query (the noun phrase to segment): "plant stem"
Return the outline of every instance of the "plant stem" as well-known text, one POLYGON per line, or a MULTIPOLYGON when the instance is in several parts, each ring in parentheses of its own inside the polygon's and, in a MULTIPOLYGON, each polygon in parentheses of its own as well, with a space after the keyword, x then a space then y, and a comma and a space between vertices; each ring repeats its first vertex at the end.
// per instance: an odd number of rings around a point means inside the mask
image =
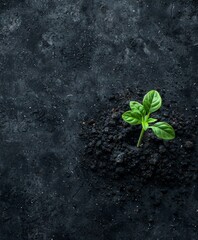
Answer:
POLYGON ((142 140, 145 130, 142 128, 138 141, 137 146, 139 148, 141 144, 142 140))

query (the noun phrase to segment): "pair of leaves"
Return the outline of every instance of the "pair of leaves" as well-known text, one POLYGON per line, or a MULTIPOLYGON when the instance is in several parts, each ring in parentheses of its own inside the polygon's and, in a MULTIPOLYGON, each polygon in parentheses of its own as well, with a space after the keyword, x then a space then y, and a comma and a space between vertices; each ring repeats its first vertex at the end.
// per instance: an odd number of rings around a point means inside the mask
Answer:
POLYGON ((145 122, 149 123, 153 123, 157 121, 158 120, 154 118, 150 118, 146 119, 146 115, 142 115, 140 111, 136 109, 134 109, 132 110, 126 111, 122 116, 123 120, 128 123, 132 125, 138 125, 145 122))
POLYGON ((131 110, 137 111, 143 116, 147 115, 145 114, 150 114, 156 111, 160 108, 162 104, 162 100, 160 95, 157 91, 153 90, 151 90, 144 96, 143 101, 143 105, 138 102, 134 101, 132 101, 130 102, 130 106, 131 110))
POLYGON ((162 100, 160 95, 157 91, 153 90, 151 90, 144 96, 143 101, 143 105, 138 102, 134 101, 130 101, 130 106, 131 110, 128 111, 123 114, 122 117, 124 121, 132 125, 137 125, 142 124, 142 126, 145 131, 149 128, 151 128, 156 136, 161 139, 170 140, 175 138, 175 134, 174 130, 170 124, 163 122, 155 123, 158 120, 157 119, 149 117, 151 113, 155 112, 156 111, 160 108, 162 104, 162 100), (152 125, 154 126, 149 126, 150 123, 154 123, 156 124, 152 125))
POLYGON ((157 111, 161 106, 162 102, 160 94, 156 91, 155 90, 151 90, 145 95, 143 101, 143 105, 140 103, 135 101, 131 101, 130 104, 130 106, 131 110, 124 113, 122 116, 124 120, 125 121, 129 123, 129 124, 136 125, 143 123, 152 123, 157 121, 157 119, 149 118, 150 113, 157 111))

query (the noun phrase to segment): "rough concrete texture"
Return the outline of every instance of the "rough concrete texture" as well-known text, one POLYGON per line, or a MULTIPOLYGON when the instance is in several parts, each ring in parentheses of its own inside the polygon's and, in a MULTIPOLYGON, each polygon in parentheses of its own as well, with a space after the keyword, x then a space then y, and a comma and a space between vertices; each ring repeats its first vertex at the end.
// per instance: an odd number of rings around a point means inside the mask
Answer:
MULTIPOLYGON (((165 240, 170 239, 197 240, 198 192, 197 183, 190 186, 191 194, 182 199, 183 213, 179 216, 174 216, 174 208, 178 205, 177 195, 170 191, 168 198, 174 195, 173 206, 161 203, 161 207, 151 206, 147 197, 138 202, 131 201, 118 205, 111 199, 105 197, 102 190, 92 187, 91 180, 80 168, 81 157, 79 153, 84 147, 79 138, 79 124, 86 115, 94 114, 95 109, 100 107, 111 94, 118 92, 123 93, 127 87, 136 88, 144 86, 145 90, 161 88, 166 92, 166 97, 178 102, 182 111, 192 116, 196 117, 193 111, 198 104, 197 92, 198 60, 198 5, 197 1, 143 0, 40 0, 0 0, 0 141, 0 240, 134 240, 165 240)), ((151 188, 147 188, 148 195, 151 188)))

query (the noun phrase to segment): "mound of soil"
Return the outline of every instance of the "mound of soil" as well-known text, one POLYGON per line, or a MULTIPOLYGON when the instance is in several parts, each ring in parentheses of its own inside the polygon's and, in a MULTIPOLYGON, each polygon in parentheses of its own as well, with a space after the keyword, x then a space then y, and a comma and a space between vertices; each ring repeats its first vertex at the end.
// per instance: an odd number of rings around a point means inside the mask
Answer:
POLYGON ((174 127, 176 134, 176 138, 171 141, 164 141, 156 138, 150 129, 145 133, 142 146, 137 149, 136 144, 141 130, 141 126, 132 126, 124 122, 121 117, 122 113, 129 109, 129 102, 131 99, 140 101, 143 97, 144 93, 141 91, 135 94, 129 90, 126 95, 115 95, 108 99, 105 106, 101 109, 99 109, 97 114, 94 118, 83 120, 81 136, 86 143, 83 155, 83 166, 87 169, 91 169, 95 174, 111 180, 123 183, 124 181, 127 186, 135 186, 137 182, 144 184, 152 183, 161 186, 173 186, 186 185, 195 180, 197 167, 196 160, 194 156, 195 152, 196 136, 197 132, 196 123, 197 119, 190 117, 187 118, 179 112, 176 102, 165 101, 160 111, 152 114, 152 116, 160 121, 165 121, 169 123, 174 127))

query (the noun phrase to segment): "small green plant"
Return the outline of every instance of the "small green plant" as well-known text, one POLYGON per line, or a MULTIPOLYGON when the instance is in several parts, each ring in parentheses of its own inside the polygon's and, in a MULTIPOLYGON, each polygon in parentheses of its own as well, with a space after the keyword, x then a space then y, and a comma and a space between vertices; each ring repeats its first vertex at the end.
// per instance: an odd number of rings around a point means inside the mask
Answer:
POLYGON ((141 124, 142 128, 137 145, 137 147, 140 147, 144 133, 147 129, 151 129, 158 138, 166 140, 171 140, 175 138, 175 132, 172 126, 165 122, 157 122, 157 119, 153 118, 150 117, 150 114, 157 111, 161 107, 162 103, 162 100, 160 95, 157 91, 153 90, 151 90, 144 96, 143 100, 143 104, 140 103, 135 101, 131 101, 129 105, 130 105, 131 110, 127 111, 124 113, 122 115, 123 120, 128 123, 132 125, 137 125, 141 124), (154 123, 156 124, 151 125, 149 124, 154 123))

